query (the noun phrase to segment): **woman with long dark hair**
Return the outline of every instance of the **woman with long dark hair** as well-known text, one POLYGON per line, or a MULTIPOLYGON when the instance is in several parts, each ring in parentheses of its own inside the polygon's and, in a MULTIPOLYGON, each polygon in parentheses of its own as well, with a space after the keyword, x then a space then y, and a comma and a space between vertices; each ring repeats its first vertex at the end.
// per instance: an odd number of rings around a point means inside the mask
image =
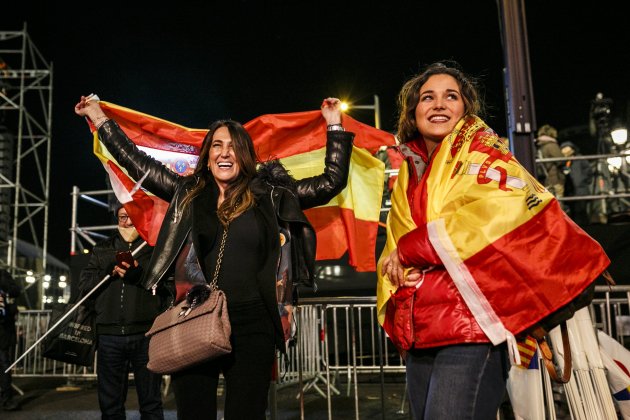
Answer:
POLYGON ((339 99, 326 98, 321 107, 328 129, 324 172, 318 176, 295 181, 278 161, 271 161, 258 164, 252 140, 241 123, 224 119, 212 123, 202 145, 198 163, 193 175, 181 177, 136 148, 117 124, 106 116, 96 101, 82 96, 74 111, 81 116, 87 116, 97 128, 99 137, 116 160, 137 180, 147 174, 142 187, 170 203, 160 231, 151 261, 145 270, 142 283, 148 290, 172 277, 176 288, 176 304, 194 285, 204 285, 213 278, 218 258, 222 258, 217 286, 226 294, 232 331, 232 353, 173 374, 172 381, 179 419, 216 419, 217 409, 216 395, 220 372, 225 378, 225 419, 264 419, 269 386, 276 349, 285 351, 284 335, 276 298, 276 279, 281 260, 287 258, 290 269, 287 274, 294 283, 312 284, 314 274, 315 232, 301 210, 327 203, 346 186, 354 134, 343 130, 339 99), (223 232, 227 232, 224 248, 219 249, 223 232))

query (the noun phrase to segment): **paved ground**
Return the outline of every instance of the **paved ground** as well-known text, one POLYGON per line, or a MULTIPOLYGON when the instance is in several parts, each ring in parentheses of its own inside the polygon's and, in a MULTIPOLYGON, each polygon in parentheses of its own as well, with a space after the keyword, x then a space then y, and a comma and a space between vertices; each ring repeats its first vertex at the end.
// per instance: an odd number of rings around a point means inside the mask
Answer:
MULTIPOLYGON (((341 419, 382 420, 409 420, 408 406, 403 396, 405 390, 404 375, 400 373, 387 373, 382 387, 379 374, 360 374, 357 388, 358 398, 354 397, 354 386, 348 386, 344 377, 337 382, 338 395, 332 392, 329 417, 329 405, 326 399, 318 392, 317 387, 326 395, 326 388, 321 380, 308 388, 304 394, 304 419, 311 420, 341 419)), ((91 381, 69 383, 63 379, 16 378, 14 382, 25 394, 18 398, 21 406, 20 411, 10 412, 0 411, 0 420, 100 420, 95 382, 91 381)), ((276 402, 277 410, 276 420, 295 420, 302 419, 298 388, 295 384, 278 389, 276 402)), ((128 395, 127 408, 127 420, 140 420, 136 398, 135 387, 131 384, 128 395)), ((169 391, 164 398, 165 420, 177 420, 173 393, 169 391)), ((514 420, 509 401, 506 399, 496 420, 514 420)), ((570 414, 565 404, 556 405, 557 420, 570 420, 570 414)), ((217 419, 223 419, 221 411, 217 419)), ((219 396, 219 407, 223 401, 219 396)), ((270 414, 267 419, 272 419, 270 414)))
MULTIPOLYGON (((13 412, 0 412, 0 420, 100 420, 95 384, 91 382, 76 383, 70 388, 64 379, 48 379, 16 378, 14 382, 24 391, 24 395, 19 398, 21 410, 13 412)), ((407 406, 403 403, 404 379, 400 376, 387 379, 384 389, 384 398, 381 398, 381 387, 378 374, 361 380, 358 386, 358 401, 354 397, 354 390, 352 386, 349 393, 345 382, 338 387, 341 394, 331 396, 331 419, 355 419, 357 408, 361 419, 385 419, 390 420, 409 419, 407 406)), ((277 420, 301 419, 297 386, 288 386, 277 390, 277 420)), ((311 387, 304 393, 304 418, 311 420, 329 419, 327 400, 320 395, 315 388, 311 387)), ((127 405, 127 420, 139 420, 140 416, 137 407, 135 389, 132 385, 129 390, 127 405)), ((173 395, 170 391, 164 399, 165 420, 176 420, 175 404, 173 395)), ((319 382, 324 394, 327 389, 319 382)))

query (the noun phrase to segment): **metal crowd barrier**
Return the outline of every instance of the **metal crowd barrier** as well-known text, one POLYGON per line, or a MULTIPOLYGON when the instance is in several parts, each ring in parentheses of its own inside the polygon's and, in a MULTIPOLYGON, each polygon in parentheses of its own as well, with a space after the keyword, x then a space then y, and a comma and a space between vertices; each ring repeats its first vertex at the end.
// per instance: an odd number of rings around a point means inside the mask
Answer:
MULTIPOLYGON (((360 383, 359 376, 363 374, 380 374, 382 386, 385 372, 404 374, 404 364, 397 351, 377 323, 374 297, 328 297, 324 298, 303 298, 295 312, 299 334, 296 343, 290 347, 286 357, 279 358, 276 390, 283 387, 300 384, 300 393, 315 392, 328 400, 329 418, 332 418, 332 394, 340 395, 344 386, 348 397, 353 396, 357 420, 359 413, 358 397, 360 383)), ((630 336, 630 286, 596 286, 595 297, 589 309, 595 326, 623 344, 630 336)), ((97 366, 85 367, 58 362, 42 357, 40 344, 13 369, 13 377, 65 377, 71 379, 95 379, 97 366)), ((33 345, 47 330, 50 320, 51 310, 28 310, 20 312, 17 319, 18 341, 15 351, 16 358, 33 345)))

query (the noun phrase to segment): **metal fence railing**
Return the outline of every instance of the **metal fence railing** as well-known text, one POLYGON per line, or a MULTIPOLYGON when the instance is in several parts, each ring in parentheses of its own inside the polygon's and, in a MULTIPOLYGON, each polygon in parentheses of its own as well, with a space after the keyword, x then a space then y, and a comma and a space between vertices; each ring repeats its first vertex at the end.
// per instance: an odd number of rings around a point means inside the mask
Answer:
MULTIPOLYGON (((357 416, 359 411, 358 400, 361 374, 380 374, 383 381, 384 373, 404 373, 404 363, 397 351, 378 323, 374 297, 347 297, 331 298, 303 298, 295 313, 299 332, 297 342, 288 349, 287 357, 279 357, 277 381, 273 389, 299 384, 300 394, 315 392, 328 400, 329 418, 332 414, 332 396, 340 394, 344 389, 347 396, 354 399, 357 416)), ((624 344, 630 335, 630 286, 596 286, 595 298, 589 308, 594 326, 624 344)), ((58 362, 42 357, 41 344, 36 347, 15 366, 12 373, 14 377, 65 377, 71 379, 95 379, 97 366, 84 367, 58 362)), ((21 355, 46 333, 50 322, 51 314, 49 310, 30 310, 20 312, 17 319, 18 341, 15 351, 16 358, 21 355)))

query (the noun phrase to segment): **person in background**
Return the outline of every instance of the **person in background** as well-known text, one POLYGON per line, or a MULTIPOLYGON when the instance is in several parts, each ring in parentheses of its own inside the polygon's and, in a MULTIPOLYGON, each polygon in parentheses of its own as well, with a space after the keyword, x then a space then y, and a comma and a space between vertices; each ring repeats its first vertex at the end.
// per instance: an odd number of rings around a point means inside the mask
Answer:
MULTIPOLYGON (((538 166, 540 171, 539 176, 540 181, 556 198, 560 198, 564 196, 565 180, 565 175, 563 172, 565 161, 542 162, 538 166)), ((549 124, 545 124, 538 129, 537 133, 536 144, 539 158, 556 158, 563 157, 560 147, 557 140, 557 130, 549 124)))
POLYGON ((13 362, 13 355, 17 339, 16 330, 16 318, 18 311, 15 300, 23 290, 20 284, 4 269, 0 269, 0 409, 7 411, 14 411, 19 409, 19 405, 14 396, 11 372, 5 373, 5 371, 13 362))
POLYGON ((252 139, 241 124, 232 120, 219 120, 211 123, 203 142, 195 172, 189 176, 180 176, 138 149, 114 120, 109 119, 96 101, 82 97, 75 109, 76 114, 88 117, 97 129, 100 138, 114 158, 136 179, 144 178, 143 187, 170 204, 160 230, 152 259, 141 283, 147 290, 173 276, 176 287, 176 303, 186 298, 187 293, 207 288, 221 257, 217 286, 225 293, 231 327, 231 353, 172 374, 171 381, 175 396, 178 420, 216 419, 218 379, 221 372, 225 380, 224 419, 264 420, 276 348, 285 353, 285 334, 278 306, 278 295, 284 295, 284 279, 290 279, 293 284, 313 284, 316 242, 315 232, 302 210, 325 204, 341 192, 347 183, 354 134, 343 130, 340 99, 327 97, 321 105, 322 123, 327 125, 325 166, 322 174, 298 180, 293 178, 278 160, 258 163, 252 139))
POLYGON ((90 291, 109 273, 112 277, 97 290, 91 298, 95 299, 97 346, 97 366, 98 400, 103 419, 126 419, 125 404, 128 387, 128 374, 132 370, 137 394, 141 420, 163 420, 163 411, 161 393, 161 376, 147 370, 149 338, 145 337, 155 318, 165 307, 167 296, 165 292, 153 294, 138 283, 152 255, 152 247, 146 245, 133 257, 125 261, 119 253, 133 251, 143 243, 125 208, 119 205, 115 212, 118 227, 116 232, 108 238, 95 245, 87 265, 81 272, 79 286, 79 290, 84 294, 90 291))
MULTIPOLYGON (((577 159, 573 160, 567 160, 563 169, 566 179, 565 190, 566 196, 586 196, 592 194, 594 173, 592 164, 590 161, 582 159, 577 159)), ((590 220, 589 212, 590 202, 586 200, 577 200, 575 201, 569 201, 567 205, 570 217, 580 226, 584 226, 588 224, 590 220)), ((573 143, 568 141, 562 143, 560 146, 562 154, 566 157, 580 156, 580 149, 573 143)))
POLYGON ((404 84, 399 94, 399 115, 398 128, 399 150, 404 158, 391 196, 392 204, 387 220, 387 241, 378 263, 377 304, 378 320, 405 360, 410 411, 413 419, 494 419, 504 397, 510 364, 520 363, 516 337, 530 326, 576 296, 604 271, 609 262, 601 247, 569 219, 559 206, 558 201, 521 166, 498 135, 479 117, 482 107, 474 81, 453 62, 431 64, 404 84))

